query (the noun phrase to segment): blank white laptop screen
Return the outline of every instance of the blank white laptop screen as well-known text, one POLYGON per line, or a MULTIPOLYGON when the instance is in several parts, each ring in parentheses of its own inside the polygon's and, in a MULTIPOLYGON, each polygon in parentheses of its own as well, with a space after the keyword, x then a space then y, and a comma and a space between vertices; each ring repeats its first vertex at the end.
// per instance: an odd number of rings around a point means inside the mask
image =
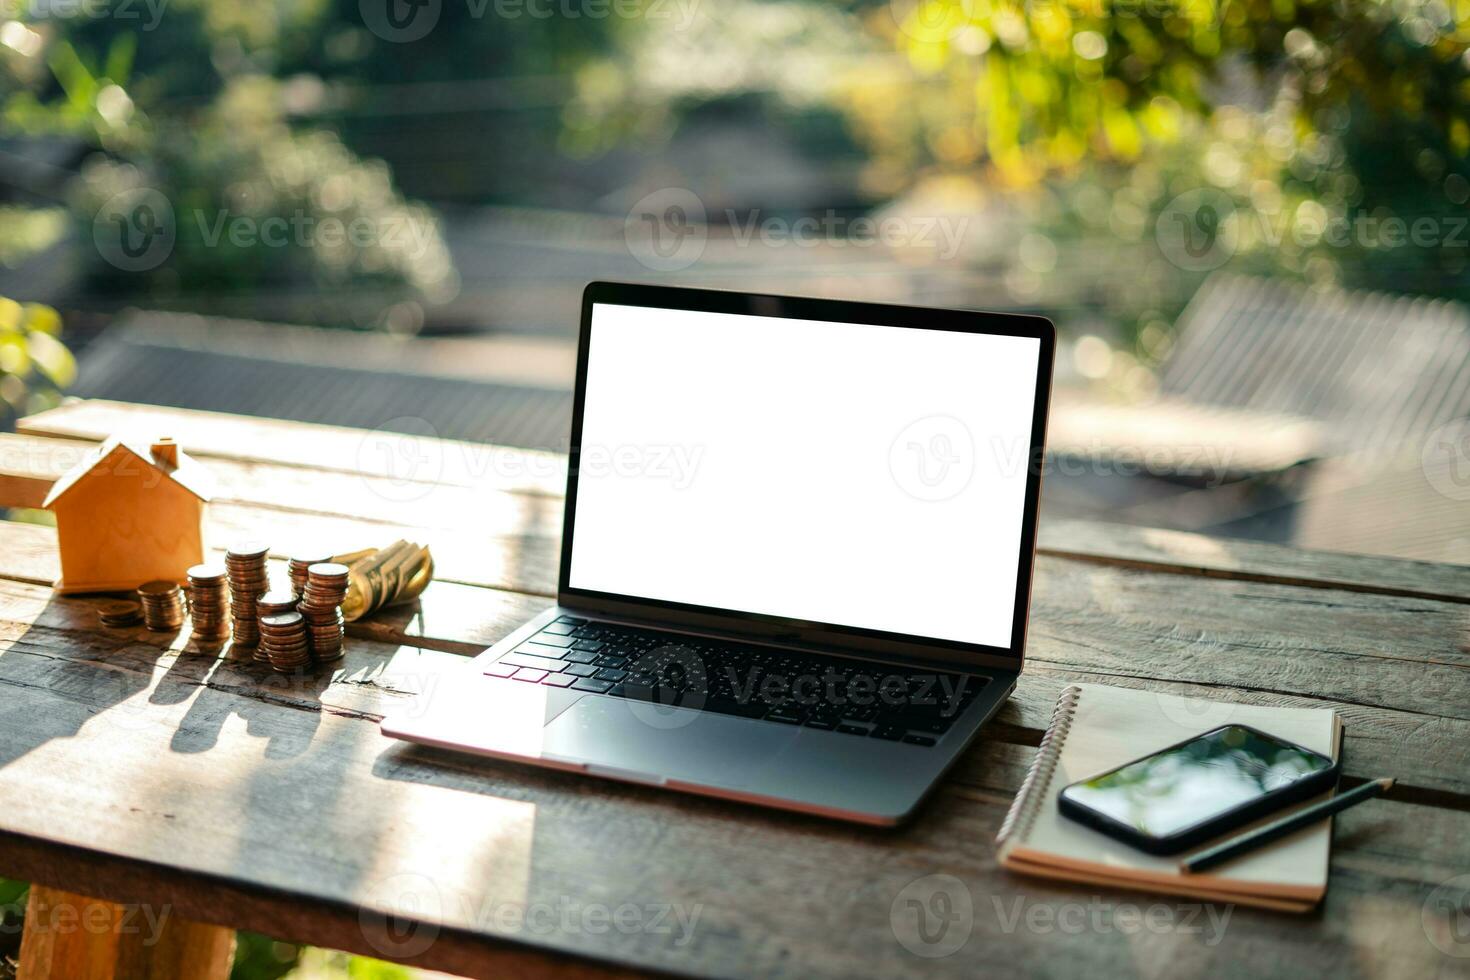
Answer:
POLYGON ((1040 340, 995 335, 598 304, 592 313, 569 581, 571 588, 998 647, 1011 645, 1040 340))

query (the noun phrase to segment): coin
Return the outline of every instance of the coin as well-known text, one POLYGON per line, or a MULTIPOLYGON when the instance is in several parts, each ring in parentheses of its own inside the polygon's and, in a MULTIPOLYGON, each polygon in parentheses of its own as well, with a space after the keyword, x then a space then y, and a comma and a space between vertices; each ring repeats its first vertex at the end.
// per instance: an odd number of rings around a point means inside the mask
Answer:
POLYGON ((191 585, 208 585, 223 584, 226 580, 227 574, 223 565, 206 563, 202 563, 189 568, 187 574, 191 585))
POLYGON ((209 641, 221 641, 227 638, 230 632, 230 606, 227 588, 227 573, 221 565, 201 564, 190 568, 188 572, 189 584, 188 597, 189 613, 193 633, 201 639, 209 641))
MULTIPOLYGON (((232 616, 232 632, 235 645, 246 648, 258 644, 260 637, 257 620, 257 600, 270 589, 266 560, 269 546, 257 540, 237 543, 225 555, 225 564, 229 585, 232 616)), ((254 658, 262 661, 266 657, 257 650, 254 658)))
POLYGON ((150 630, 161 632, 171 632, 178 629, 184 618, 180 589, 177 583, 165 580, 155 580, 142 584, 137 591, 144 624, 150 630))
POLYGON ((320 663, 329 663, 341 659, 343 652, 343 620, 341 605, 347 594, 349 570, 345 565, 333 562, 312 564, 308 569, 308 577, 298 609, 306 623, 313 657, 320 663))
POLYGON ((296 612, 286 612, 281 614, 262 616, 259 621, 260 646, 266 653, 273 670, 283 673, 291 672, 311 663, 311 654, 305 628, 305 621, 301 614, 296 612))
POLYGON ((272 616, 296 611, 297 598, 293 592, 281 590, 273 590, 258 597, 256 601, 256 608, 259 617, 272 616))
POLYGON ((261 560, 265 558, 269 552, 269 545, 259 540, 247 539, 236 543, 228 549, 226 557, 227 562, 231 559, 250 561, 261 560))
POLYGON ((104 626, 116 628, 130 627, 136 625, 142 621, 141 607, 140 603, 131 601, 119 600, 103 603, 98 609, 98 615, 101 622, 104 626))
POLYGON ((304 590, 308 579, 308 570, 311 565, 331 562, 332 556, 327 554, 311 553, 298 553, 291 556, 288 562, 288 573, 292 583, 292 587, 298 598, 304 590))

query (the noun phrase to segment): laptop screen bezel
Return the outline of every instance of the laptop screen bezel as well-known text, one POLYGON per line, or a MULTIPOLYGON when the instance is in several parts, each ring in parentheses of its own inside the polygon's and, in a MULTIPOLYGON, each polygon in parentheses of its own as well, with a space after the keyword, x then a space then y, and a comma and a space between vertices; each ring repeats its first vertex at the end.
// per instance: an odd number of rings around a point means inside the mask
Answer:
POLYGON ((1050 320, 1032 315, 940 309, 727 291, 593 281, 583 292, 557 598, 560 605, 612 616, 765 641, 918 660, 1019 670, 1023 661, 1033 574, 1042 459, 1051 387, 1055 332, 1050 320), (723 313, 1031 338, 1039 341, 1035 390, 1010 645, 1006 647, 970 643, 612 593, 572 588, 569 582, 574 541, 577 490, 593 309, 597 304, 723 313))

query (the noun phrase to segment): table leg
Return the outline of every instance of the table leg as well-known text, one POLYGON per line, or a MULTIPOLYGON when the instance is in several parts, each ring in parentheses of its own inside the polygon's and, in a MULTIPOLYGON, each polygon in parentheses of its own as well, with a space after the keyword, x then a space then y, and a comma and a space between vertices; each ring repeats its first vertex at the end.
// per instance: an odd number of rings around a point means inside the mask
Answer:
POLYGON ((230 973, 236 937, 232 929, 185 920, 174 914, 168 906, 121 905, 32 884, 30 889, 19 963, 18 980, 143 978, 154 980, 225 980, 230 973))

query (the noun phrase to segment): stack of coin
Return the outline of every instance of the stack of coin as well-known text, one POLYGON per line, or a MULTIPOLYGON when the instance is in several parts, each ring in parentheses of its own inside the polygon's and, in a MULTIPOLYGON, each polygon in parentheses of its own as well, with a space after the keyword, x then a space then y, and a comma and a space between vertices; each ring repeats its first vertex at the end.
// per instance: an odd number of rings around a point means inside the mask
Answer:
POLYGON ((343 618, 340 607, 347 594, 349 571, 348 567, 338 563, 327 562, 310 565, 308 572, 308 580, 298 609, 308 624, 313 655, 318 663, 329 663, 340 659, 343 653, 343 618))
POLYGON ((309 665, 311 661, 311 652, 304 618, 299 612, 287 612, 281 614, 261 616, 259 620, 260 648, 265 652, 273 671, 288 673, 309 665))
POLYGON ((222 641, 228 637, 230 629, 226 571, 222 566, 211 564, 199 564, 188 569, 189 588, 188 593, 189 612, 193 633, 202 640, 213 641, 222 641))
POLYGON ((110 601, 101 605, 98 610, 99 618, 103 626, 115 628, 126 628, 134 626, 142 621, 141 608, 140 603, 131 601, 110 601))
POLYGON ((332 561, 332 556, 318 553, 308 552, 295 554, 288 560, 288 571, 295 597, 299 600, 303 594, 308 581, 308 570, 311 565, 321 563, 328 563, 332 561))
MULTIPOLYGON (((296 612, 296 595, 291 591, 276 589, 259 596, 256 603, 257 620, 267 617, 296 612)), ((261 662, 270 662, 269 653, 262 644, 255 649, 254 660, 261 662)))
POLYGON ((161 632, 169 632, 177 630, 182 624, 184 616, 181 598, 181 591, 177 583, 165 580, 156 580, 145 583, 137 590, 141 606, 144 623, 148 629, 161 632))
POLYGON ((266 564, 268 545, 256 542, 237 544, 226 553, 225 562, 230 587, 234 644, 243 647, 255 646, 259 640, 259 635, 256 605, 258 598, 268 590, 268 576, 266 564))

